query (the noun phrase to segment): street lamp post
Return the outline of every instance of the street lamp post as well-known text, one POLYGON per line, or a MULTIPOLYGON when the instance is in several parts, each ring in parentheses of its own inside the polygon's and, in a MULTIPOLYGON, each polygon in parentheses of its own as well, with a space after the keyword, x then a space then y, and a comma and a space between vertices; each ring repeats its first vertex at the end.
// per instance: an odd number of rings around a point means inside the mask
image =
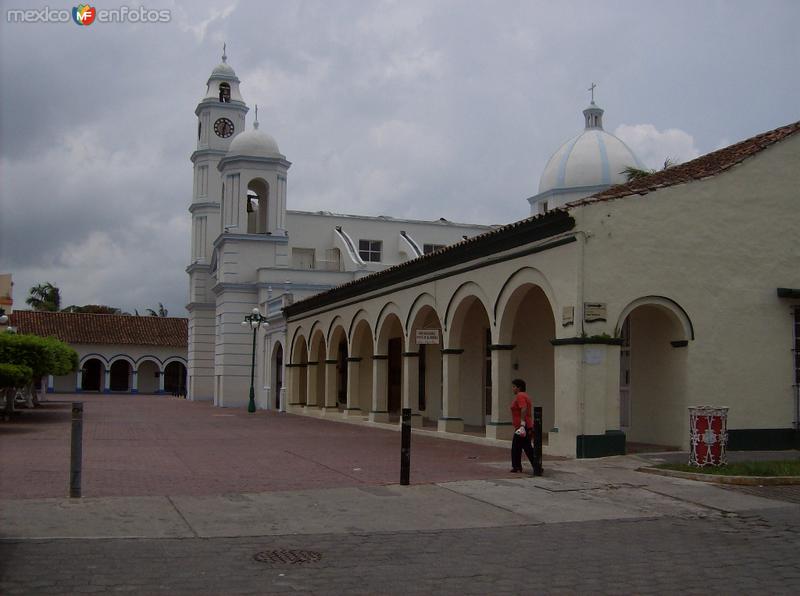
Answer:
POLYGON ((256 339, 257 331, 261 325, 268 325, 266 317, 261 314, 258 308, 254 308, 251 314, 247 315, 241 325, 245 327, 251 327, 253 331, 253 340, 251 366, 251 379, 249 397, 248 412, 252 413, 256 412, 254 385, 255 355, 256 351, 256 339))

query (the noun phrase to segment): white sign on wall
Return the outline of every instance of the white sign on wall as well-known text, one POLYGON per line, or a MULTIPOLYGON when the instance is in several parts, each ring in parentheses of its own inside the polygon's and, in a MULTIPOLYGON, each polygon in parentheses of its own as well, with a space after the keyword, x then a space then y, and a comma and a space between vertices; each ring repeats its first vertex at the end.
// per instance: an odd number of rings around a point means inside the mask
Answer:
POLYGON ((416 332, 416 342, 418 345, 427 344, 440 344, 439 329, 417 329, 416 332))

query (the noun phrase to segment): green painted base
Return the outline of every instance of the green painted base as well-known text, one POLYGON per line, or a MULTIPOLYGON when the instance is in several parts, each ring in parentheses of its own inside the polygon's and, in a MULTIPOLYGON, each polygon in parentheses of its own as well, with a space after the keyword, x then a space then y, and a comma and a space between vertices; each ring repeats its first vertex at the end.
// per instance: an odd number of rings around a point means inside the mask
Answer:
POLYGON ((620 431, 607 431, 602 435, 577 435, 577 441, 576 452, 578 458, 589 458, 604 457, 616 455, 625 455, 626 451, 626 438, 624 432, 620 431))
POLYGON ((781 450, 800 449, 800 431, 790 428, 780 428, 776 429, 729 429, 727 449, 733 451, 781 450))

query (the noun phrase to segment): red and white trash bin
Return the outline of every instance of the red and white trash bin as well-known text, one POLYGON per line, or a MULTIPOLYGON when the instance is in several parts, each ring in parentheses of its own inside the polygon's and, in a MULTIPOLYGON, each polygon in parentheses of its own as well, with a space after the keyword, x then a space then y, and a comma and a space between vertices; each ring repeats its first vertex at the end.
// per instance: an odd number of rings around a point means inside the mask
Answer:
POLYGON ((711 465, 718 466, 725 464, 726 446, 728 441, 727 422, 728 407, 708 406, 689 407, 690 427, 690 435, 691 447, 689 464, 700 467, 711 465))

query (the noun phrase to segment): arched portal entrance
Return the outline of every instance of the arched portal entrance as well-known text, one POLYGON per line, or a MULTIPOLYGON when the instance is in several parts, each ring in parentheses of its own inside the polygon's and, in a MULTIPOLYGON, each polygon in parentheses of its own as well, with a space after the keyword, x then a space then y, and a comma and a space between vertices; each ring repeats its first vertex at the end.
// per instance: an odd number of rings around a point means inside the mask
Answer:
POLYGON ((92 358, 85 361, 82 367, 81 386, 81 391, 101 391, 103 387, 104 365, 99 359, 92 358))
POLYGON ((448 381, 448 400, 458 402, 457 408, 452 408, 463 420, 465 430, 480 431, 484 428, 492 412, 492 382, 490 321, 485 308, 480 299, 473 295, 468 295, 460 301, 453 315, 449 331, 449 348, 461 351, 455 357, 458 361, 457 382, 448 381))
POLYGON ((292 367, 297 369, 292 378, 297 380, 297 387, 293 402, 296 404, 305 405, 307 402, 307 370, 308 355, 307 346, 305 338, 301 336, 297 338, 295 344, 292 367))
POLYGON ((318 328, 313 334, 310 344, 310 350, 309 361, 307 369, 308 401, 308 406, 319 407, 324 405, 325 389, 325 369, 326 351, 324 333, 318 328))
POLYGON ((620 426, 626 434, 626 442, 637 444, 632 448, 679 448, 687 446, 688 426, 686 387, 687 347, 686 326, 673 310, 662 305, 647 303, 634 307, 624 319, 619 329, 623 340, 620 358, 620 426))
POLYGON ((111 391, 129 391, 131 386, 130 384, 132 369, 130 363, 126 360, 117 360, 111 364, 110 371, 110 385, 109 387, 111 391))
POLYGON ((164 371, 164 389, 166 393, 176 396, 186 396, 186 368, 181 362, 175 361, 168 363, 164 371))
POLYGON ((365 415, 372 410, 372 389, 374 360, 373 339, 371 330, 368 322, 362 318, 357 324, 352 333, 351 344, 351 354, 355 364, 352 368, 354 372, 350 379, 354 391, 351 407, 357 408, 365 415))
POLYGON ((385 316, 380 324, 377 346, 377 353, 386 359, 386 381, 384 387, 376 387, 381 403, 379 408, 387 411, 391 420, 399 420, 400 411, 402 406, 402 361, 404 349, 404 341, 402 324, 397 314, 391 312, 385 316))
POLYGON ((437 314, 432 305, 425 305, 416 314, 411 323, 408 338, 409 352, 418 352, 417 374, 418 380, 418 396, 416 404, 412 404, 413 408, 418 410, 426 421, 437 423, 442 413, 442 327, 437 314), (433 343, 417 343, 418 331, 422 332, 420 336, 433 343), (433 341, 434 335, 439 341, 433 341))
POLYGON ((139 393, 146 394, 157 394, 159 387, 159 372, 160 366, 156 361, 147 359, 139 362, 137 366, 137 389, 139 393))
POLYGON ((328 359, 336 361, 336 373, 334 381, 336 405, 340 411, 344 411, 347 406, 347 397, 349 380, 348 371, 348 350, 346 333, 344 329, 341 325, 337 325, 329 334, 328 359))
POLYGON ((273 352, 272 380, 273 392, 272 400, 276 410, 279 410, 281 406, 280 402, 281 396, 281 391, 283 387, 283 348, 280 343, 276 343, 273 352))
POLYGON ((510 358, 507 364, 510 368, 506 376, 511 379, 520 378, 526 381, 528 393, 534 406, 542 406, 542 419, 543 431, 554 427, 555 395, 555 367, 554 348, 550 341, 555 337, 555 321, 552 308, 544 291, 538 285, 524 284, 514 290, 507 301, 500 324, 499 345, 512 347, 510 358))

